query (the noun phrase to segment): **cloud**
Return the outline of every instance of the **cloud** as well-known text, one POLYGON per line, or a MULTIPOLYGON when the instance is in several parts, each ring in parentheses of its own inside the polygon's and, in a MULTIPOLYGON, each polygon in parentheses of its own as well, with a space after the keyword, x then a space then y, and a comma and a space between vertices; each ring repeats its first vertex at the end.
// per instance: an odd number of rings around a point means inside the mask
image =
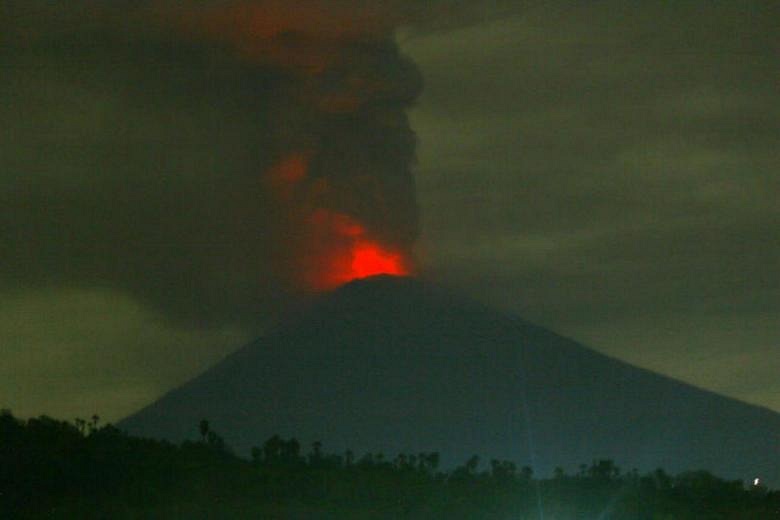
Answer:
POLYGON ((224 327, 217 330, 184 329, 174 326, 133 299, 109 290, 90 288, 61 288, 28 290, 0 295, 0 342, 3 346, 3 361, 0 365, 0 408, 9 407, 22 416, 34 416, 43 412, 67 419, 90 416, 95 412, 106 420, 114 421, 140 408, 173 385, 181 384, 205 367, 218 361, 226 351, 248 340, 246 333, 236 328, 224 327))
MULTIPOLYGON (((770 21, 778 6, 770 2, 715 5, 702 2, 628 4, 608 1, 586 6, 547 1, 541 9, 445 34, 429 34, 403 46, 425 72, 426 88, 410 117, 419 138, 418 194, 422 210, 420 247, 427 274, 624 359, 756 402, 755 383, 729 363, 690 364, 687 360, 721 348, 732 359, 737 351, 755 360, 767 359, 780 338, 764 317, 780 313, 777 228, 780 217, 773 195, 780 190, 777 149, 780 107, 776 97, 778 41, 770 21), (737 339, 724 328, 736 319, 749 331, 737 339), (668 323, 675 323, 674 336, 660 333, 668 323), (693 339, 698 330, 708 330, 707 341, 693 339)), ((763 377, 764 398, 779 389, 774 379, 763 377)), ((779 409, 776 397, 759 402, 779 409)))

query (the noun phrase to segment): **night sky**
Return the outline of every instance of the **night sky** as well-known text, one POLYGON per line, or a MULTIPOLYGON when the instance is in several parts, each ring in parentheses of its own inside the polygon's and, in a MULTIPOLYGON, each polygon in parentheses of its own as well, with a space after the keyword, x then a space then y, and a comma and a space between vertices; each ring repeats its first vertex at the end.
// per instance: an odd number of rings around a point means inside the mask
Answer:
POLYGON ((116 421, 198 373, 260 333, 288 303, 349 277, 340 267, 343 255, 367 244, 430 280, 451 286, 619 358, 702 387, 780 411, 780 107, 780 40, 777 2, 475 2, 395 0, 301 1, 292 9, 280 1, 118 2, 110 9, 92 2, 0 1, 0 405, 19 415, 100 416, 116 421))

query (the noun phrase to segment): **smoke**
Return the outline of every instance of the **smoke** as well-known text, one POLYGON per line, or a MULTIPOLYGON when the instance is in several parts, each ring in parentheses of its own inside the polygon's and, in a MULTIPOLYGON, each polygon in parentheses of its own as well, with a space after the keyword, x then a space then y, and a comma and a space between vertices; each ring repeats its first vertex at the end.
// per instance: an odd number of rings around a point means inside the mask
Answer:
POLYGON ((345 1, 311 2, 255 1, 141 2, 25 2, 5 2, 0 10, 0 122, 0 290, 19 290, 35 286, 89 286, 120 290, 186 323, 217 324, 232 320, 253 320, 285 301, 306 292, 330 288, 350 278, 350 268, 406 273, 413 270, 412 247, 418 233, 418 214, 412 172, 416 142, 405 113, 422 89, 421 74, 394 43, 396 27, 432 16, 413 2, 345 1), (355 255, 368 259, 369 265, 355 266, 355 255))

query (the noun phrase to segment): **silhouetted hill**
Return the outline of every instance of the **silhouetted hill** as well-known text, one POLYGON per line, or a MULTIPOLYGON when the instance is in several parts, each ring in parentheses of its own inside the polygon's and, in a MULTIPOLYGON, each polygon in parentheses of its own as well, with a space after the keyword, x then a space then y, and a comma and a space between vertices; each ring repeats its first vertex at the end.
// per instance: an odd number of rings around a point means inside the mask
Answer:
POLYGON ((178 440, 197 436, 194 425, 207 417, 240 454, 273 435, 297 436, 304 445, 319 439, 332 451, 344 449, 390 453, 441 450, 444 465, 460 463, 474 453, 530 465, 541 475, 552 473, 553 468, 605 457, 616 461, 622 468, 646 471, 660 466, 673 472, 703 468, 728 478, 761 477, 772 486, 780 485, 780 414, 708 392, 608 357, 544 329, 441 289, 409 278, 379 277, 352 283, 322 297, 209 370, 120 423, 120 427, 135 434, 178 440))
POLYGON ((508 461, 492 460, 485 471, 477 471, 476 457, 450 471, 441 471, 437 453, 405 454, 383 458, 370 454, 329 453, 316 443, 307 453, 296 440, 273 436, 252 452, 252 461, 234 456, 206 421, 198 425, 202 439, 175 444, 126 435, 111 425, 99 426, 97 415, 90 422, 78 419, 73 424, 43 416, 24 420, 15 418, 8 410, 0 410, 0 518, 5 519, 219 519, 400 519, 497 520, 531 518, 629 520, 780 519, 780 492, 737 481, 726 481, 705 471, 687 472, 673 476, 659 469, 644 475, 635 472, 621 473, 611 461, 599 460, 570 476, 558 471, 552 479, 535 479, 530 468, 520 468, 508 461))

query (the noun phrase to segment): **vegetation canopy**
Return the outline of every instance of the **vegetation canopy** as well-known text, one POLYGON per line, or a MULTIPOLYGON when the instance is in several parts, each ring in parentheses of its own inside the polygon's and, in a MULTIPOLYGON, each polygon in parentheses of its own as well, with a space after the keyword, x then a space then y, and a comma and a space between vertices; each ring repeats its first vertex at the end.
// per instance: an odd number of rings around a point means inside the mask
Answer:
POLYGON ((235 455, 205 419, 193 426, 193 434, 199 434, 200 440, 174 443, 130 436, 110 425, 100 425, 98 415, 71 423, 46 417, 21 420, 4 410, 0 415, 0 518, 351 518, 586 519, 766 519, 780 518, 780 492, 738 481, 725 481, 703 470, 671 476, 661 469, 642 475, 635 471, 622 472, 612 460, 598 460, 582 465, 576 474, 567 474, 559 468, 551 478, 538 478, 530 467, 518 468, 512 461, 492 460, 482 465, 477 455, 449 471, 439 467, 439 453, 399 454, 392 459, 380 453, 328 453, 318 441, 305 450, 297 440, 273 436, 251 451, 251 461, 235 455))

